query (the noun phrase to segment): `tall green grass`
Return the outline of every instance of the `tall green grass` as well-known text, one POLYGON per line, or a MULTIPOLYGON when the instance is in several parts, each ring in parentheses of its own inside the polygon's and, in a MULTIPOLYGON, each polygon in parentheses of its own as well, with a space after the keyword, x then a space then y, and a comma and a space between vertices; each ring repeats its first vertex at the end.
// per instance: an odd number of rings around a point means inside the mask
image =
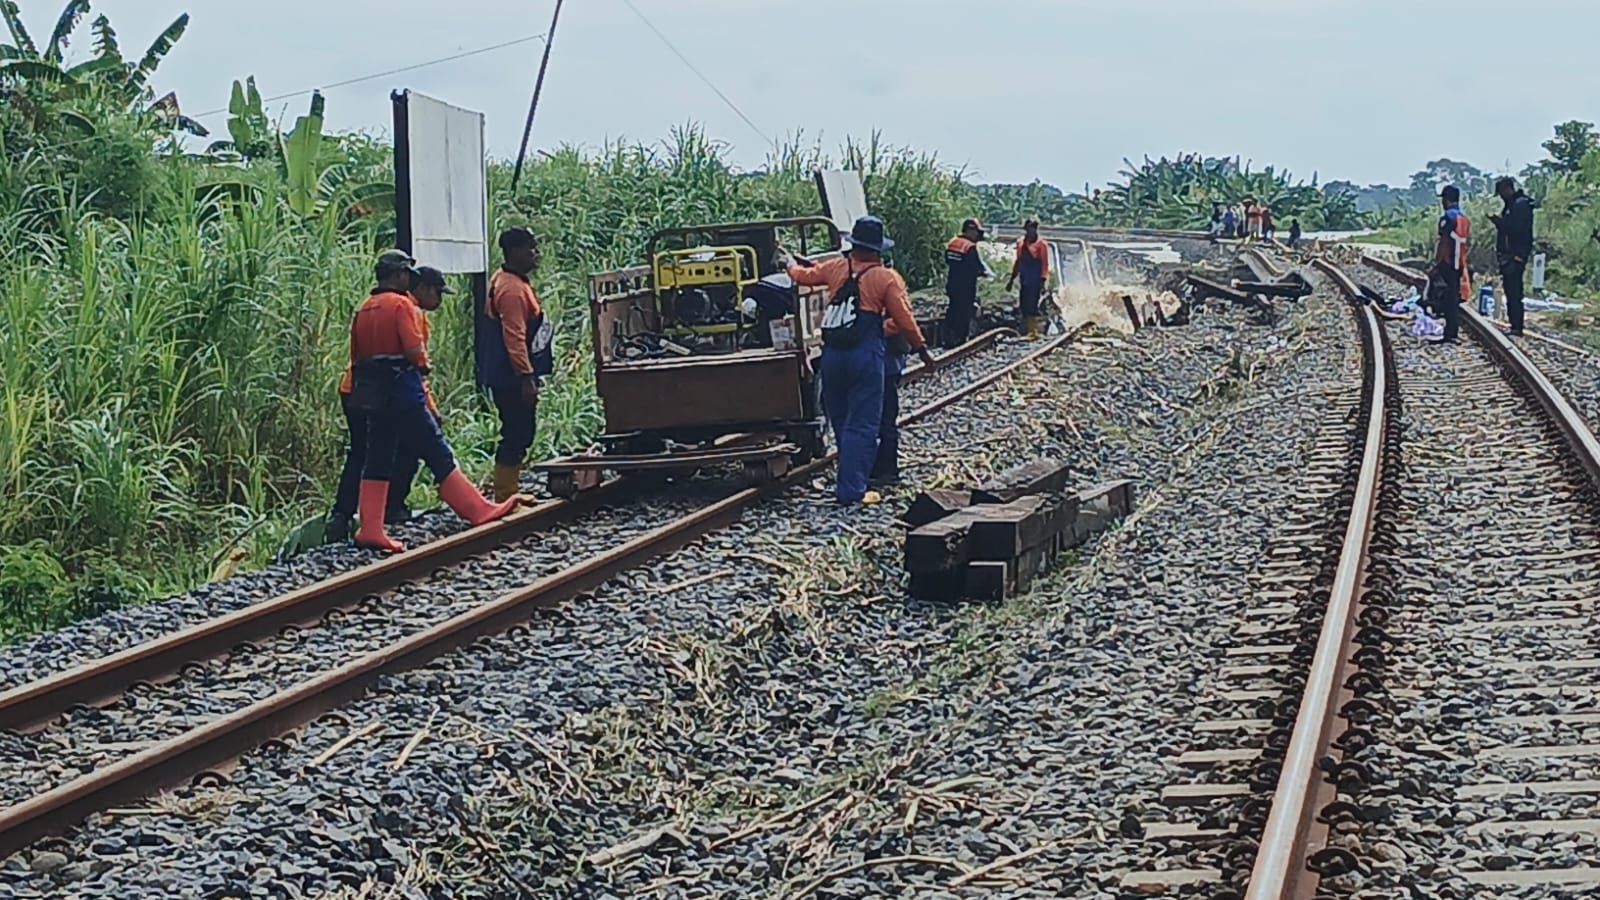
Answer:
MULTIPOLYGON (((272 166, 223 166, 171 154, 134 160, 139 172, 117 180, 115 204, 98 194, 79 166, 68 169, 48 153, 7 154, 0 146, 0 642, 104 609, 195 585, 235 546, 248 552, 246 566, 266 561, 293 525, 324 510, 337 474, 344 432, 334 388, 345 361, 348 318, 370 287, 370 263, 393 222, 351 219, 333 204, 304 219, 288 207, 285 186, 272 166), (218 181, 250 189, 207 190, 218 181)), ((514 194, 507 165, 490 167, 492 228, 528 223, 543 237, 545 264, 534 281, 558 325, 558 376, 542 400, 538 456, 582 447, 601 425, 588 346, 587 277, 591 271, 639 263, 650 234, 665 227, 819 212, 811 171, 835 161, 796 134, 755 173, 734 170, 724 145, 687 125, 656 145, 613 144, 590 152, 568 147, 532 158, 514 194)), ((962 217, 977 212, 974 190, 931 157, 883 145, 876 137, 864 147, 851 144, 842 157, 865 173, 869 198, 901 244, 899 264, 914 282, 938 276, 941 245, 962 217)), ((457 302, 433 314, 434 385, 453 447, 470 475, 484 475, 498 426, 472 381, 471 312, 464 289, 457 302)))

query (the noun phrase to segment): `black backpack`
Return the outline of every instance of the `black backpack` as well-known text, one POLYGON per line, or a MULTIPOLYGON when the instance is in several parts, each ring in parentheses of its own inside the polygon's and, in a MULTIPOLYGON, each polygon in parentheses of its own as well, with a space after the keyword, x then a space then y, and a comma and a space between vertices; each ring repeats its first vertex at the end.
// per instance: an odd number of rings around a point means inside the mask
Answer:
POLYGON ((860 317, 860 287, 858 274, 850 267, 847 259, 848 277, 838 291, 831 297, 823 315, 822 334, 824 345, 837 350, 847 350, 858 346, 863 338, 862 321, 860 317))

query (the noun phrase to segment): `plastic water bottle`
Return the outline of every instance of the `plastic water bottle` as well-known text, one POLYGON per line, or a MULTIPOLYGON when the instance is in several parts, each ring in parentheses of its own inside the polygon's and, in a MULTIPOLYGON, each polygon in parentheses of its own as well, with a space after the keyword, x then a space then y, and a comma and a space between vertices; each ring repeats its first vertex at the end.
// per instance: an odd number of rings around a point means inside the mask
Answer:
POLYGON ((1478 308, 1481 315, 1492 318, 1495 314, 1496 300, 1495 289, 1490 285, 1484 285, 1480 287, 1478 308))

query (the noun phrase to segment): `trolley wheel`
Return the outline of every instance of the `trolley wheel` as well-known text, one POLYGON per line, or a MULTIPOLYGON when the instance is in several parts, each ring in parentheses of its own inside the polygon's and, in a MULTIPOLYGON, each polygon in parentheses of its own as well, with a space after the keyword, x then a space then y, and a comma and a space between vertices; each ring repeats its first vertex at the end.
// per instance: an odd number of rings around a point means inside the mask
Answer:
POLYGON ((793 465, 803 466, 824 455, 826 450, 822 425, 818 424, 800 428, 791 429, 785 436, 787 441, 799 449, 792 455, 793 465))
POLYGON ((749 486, 753 487, 768 483, 787 474, 789 470, 789 457, 779 456, 763 460, 748 460, 744 462, 743 468, 744 482, 749 486))
POLYGON ((554 496, 565 499, 571 499, 581 492, 598 487, 602 473, 596 469, 580 469, 576 470, 549 472, 547 476, 547 488, 554 496))

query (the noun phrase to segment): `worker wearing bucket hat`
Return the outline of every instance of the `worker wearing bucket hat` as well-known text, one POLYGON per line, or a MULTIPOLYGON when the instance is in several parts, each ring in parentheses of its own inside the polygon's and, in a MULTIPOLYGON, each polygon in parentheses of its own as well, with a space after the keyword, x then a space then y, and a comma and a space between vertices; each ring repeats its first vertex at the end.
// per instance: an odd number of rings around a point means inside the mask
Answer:
POLYGON ((879 218, 867 215, 856 222, 848 238, 851 247, 846 255, 820 263, 798 258, 787 273, 797 285, 827 287, 829 299, 823 318, 823 348, 820 366, 825 413, 836 435, 839 459, 835 498, 842 505, 879 502, 881 496, 868 489, 870 474, 877 460, 885 404, 888 358, 885 335, 886 321, 927 364, 934 361, 911 311, 907 287, 902 275, 884 265, 882 254, 894 246, 879 218))

